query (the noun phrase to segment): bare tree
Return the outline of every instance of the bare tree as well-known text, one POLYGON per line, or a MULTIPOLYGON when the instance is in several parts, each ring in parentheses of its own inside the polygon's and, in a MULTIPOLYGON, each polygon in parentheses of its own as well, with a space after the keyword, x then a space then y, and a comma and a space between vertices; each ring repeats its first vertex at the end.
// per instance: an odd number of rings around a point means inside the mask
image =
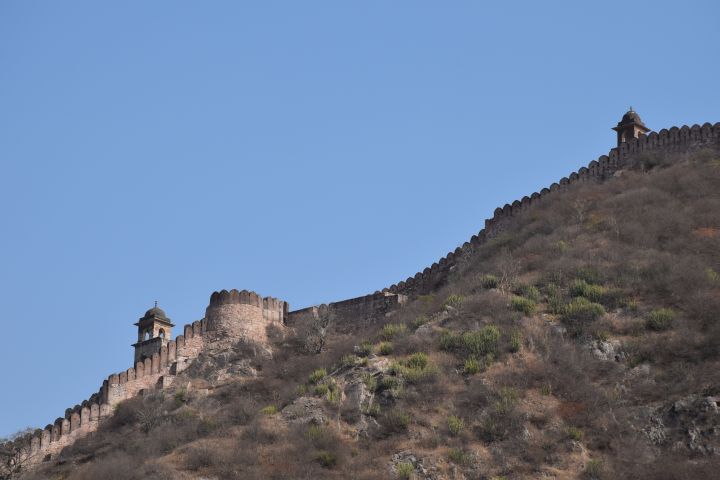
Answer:
POLYGON ((507 249, 503 249, 499 256, 498 266, 501 276, 499 282, 499 287, 501 291, 506 292, 510 291, 515 283, 520 270, 520 262, 514 258, 511 252, 507 249))
POLYGON ((28 428, 20 430, 5 438, 0 438, 0 479, 5 480, 22 471, 30 457, 30 443, 24 438, 29 434, 33 433, 33 429, 28 428))

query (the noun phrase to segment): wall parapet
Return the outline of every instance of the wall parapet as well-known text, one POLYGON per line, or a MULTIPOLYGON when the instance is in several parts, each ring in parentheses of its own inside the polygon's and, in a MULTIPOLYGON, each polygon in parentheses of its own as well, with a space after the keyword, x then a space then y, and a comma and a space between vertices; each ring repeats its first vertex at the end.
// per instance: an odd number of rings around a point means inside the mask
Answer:
POLYGON ((38 429, 12 442, 19 453, 12 461, 18 465, 31 466, 56 456, 65 448, 89 433, 96 431, 103 420, 113 414, 114 407, 122 401, 154 389, 170 385, 173 378, 187 366, 188 362, 196 357, 203 345, 203 333, 205 329, 205 319, 184 326, 183 333, 161 348, 160 352, 124 371, 109 375, 98 391, 79 404, 65 410, 64 415, 42 429, 38 429))
POLYGON ((317 306, 308 307, 290 312, 288 316, 288 325, 294 327, 303 326, 310 322, 314 321, 325 315, 332 319, 333 326, 336 331, 344 332, 369 326, 402 306, 407 300, 406 295, 389 292, 378 292, 372 294, 317 306))
POLYGON ((462 245, 435 263, 405 280, 384 289, 382 291, 412 296, 428 293, 443 282, 452 268, 456 266, 456 258, 469 253, 476 247, 497 235, 502 229, 506 221, 546 199, 548 195, 567 189, 571 185, 591 181, 602 181, 608 179, 616 172, 624 167, 630 158, 646 152, 673 152, 690 151, 710 146, 720 147, 720 122, 713 124, 707 123, 700 125, 673 127, 642 135, 611 149, 607 155, 603 155, 558 182, 504 206, 495 209, 492 218, 485 220, 483 229, 462 245))

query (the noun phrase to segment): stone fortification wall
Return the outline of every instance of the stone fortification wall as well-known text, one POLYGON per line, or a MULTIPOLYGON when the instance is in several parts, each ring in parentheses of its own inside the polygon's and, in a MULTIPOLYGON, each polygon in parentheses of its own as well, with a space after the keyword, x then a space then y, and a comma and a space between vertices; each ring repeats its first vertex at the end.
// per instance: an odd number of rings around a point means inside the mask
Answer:
POLYGON ((456 259, 471 252, 476 247, 499 233, 509 219, 520 214, 555 192, 565 190, 569 185, 591 181, 603 181, 625 166, 628 159, 646 152, 685 152, 709 147, 720 148, 720 123, 675 127, 660 130, 622 144, 596 160, 591 161, 588 166, 584 167, 546 188, 496 209, 492 219, 485 220, 485 228, 467 242, 429 267, 409 278, 382 291, 412 296, 429 293, 445 281, 449 272, 456 264, 456 259))
POLYGON ((333 303, 310 307, 288 313, 287 325, 294 327, 305 326, 324 319, 328 325, 336 331, 343 333, 349 333, 356 329, 364 328, 374 324, 391 312, 401 307, 406 301, 405 295, 388 292, 377 292, 373 294, 333 303))
POLYGON ((170 386, 175 375, 183 370, 191 360, 195 358, 203 348, 203 335, 206 329, 206 321, 202 320, 184 326, 184 333, 161 348, 160 352, 124 371, 110 375, 103 383, 98 392, 94 394, 87 400, 66 410, 64 416, 56 419, 54 423, 16 440, 16 444, 20 449, 20 453, 14 461, 27 467, 57 455, 65 447, 71 444, 76 440, 96 430, 103 419, 112 415, 115 405, 124 400, 135 396, 147 390, 170 386))
POLYGON ((81 437, 96 430, 101 421, 112 414, 115 406, 122 401, 141 394, 145 391, 171 386, 175 376, 184 370, 200 353, 207 345, 219 338, 229 338, 233 340, 244 338, 260 342, 267 341, 266 326, 271 325, 283 325, 288 317, 288 303, 271 297, 264 298, 253 292, 233 290, 212 293, 205 319, 184 326, 183 333, 161 348, 149 358, 124 371, 110 375, 103 383, 98 392, 85 401, 66 410, 64 416, 57 419, 54 423, 16 440, 21 453, 14 461, 23 465, 32 465, 57 455, 62 449, 81 437))
POLYGON ((212 294, 209 305, 206 310, 205 318, 208 323, 209 336, 213 341, 224 339, 235 340, 244 339, 263 344, 267 342, 267 329, 270 325, 279 327, 285 324, 289 308, 287 302, 271 297, 262 297, 254 292, 245 290, 239 291, 234 289, 229 291, 223 290, 212 294))

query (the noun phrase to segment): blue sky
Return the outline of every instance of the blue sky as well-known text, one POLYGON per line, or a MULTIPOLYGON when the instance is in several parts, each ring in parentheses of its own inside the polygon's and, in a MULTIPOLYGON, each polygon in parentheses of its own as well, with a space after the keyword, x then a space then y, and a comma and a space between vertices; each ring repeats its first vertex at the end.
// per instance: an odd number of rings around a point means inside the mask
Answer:
POLYGON ((97 390, 108 374, 131 367, 135 322, 156 299, 178 325, 202 318, 211 291, 242 287, 287 300, 295 308, 362 295, 400 281, 432 263, 477 232, 496 207, 536 191, 607 152, 615 141, 611 128, 631 104, 651 128, 720 121, 719 77, 720 3, 709 1, 668 2, 433 2, 421 1, 105 2, 1 1, 0 6, 0 292, 2 391, 0 398, 0 436, 27 426, 42 427, 97 390))

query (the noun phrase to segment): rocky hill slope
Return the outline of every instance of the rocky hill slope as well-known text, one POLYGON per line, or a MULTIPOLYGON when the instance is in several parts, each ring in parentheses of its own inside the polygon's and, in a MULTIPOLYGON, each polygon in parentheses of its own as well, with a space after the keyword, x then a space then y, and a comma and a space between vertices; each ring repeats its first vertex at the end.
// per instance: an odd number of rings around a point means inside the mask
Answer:
POLYGON ((245 342, 205 351, 167 389, 123 402, 100 428, 32 471, 14 475, 26 479, 291 479, 342 478, 469 479, 604 478, 668 479, 713 478, 720 465, 720 157, 716 150, 637 155, 608 181, 576 184, 513 217, 490 241, 465 249, 441 284, 414 298, 374 327, 333 329, 332 318, 315 333, 323 339, 309 350, 305 332, 288 331, 270 337, 270 349, 245 342))

